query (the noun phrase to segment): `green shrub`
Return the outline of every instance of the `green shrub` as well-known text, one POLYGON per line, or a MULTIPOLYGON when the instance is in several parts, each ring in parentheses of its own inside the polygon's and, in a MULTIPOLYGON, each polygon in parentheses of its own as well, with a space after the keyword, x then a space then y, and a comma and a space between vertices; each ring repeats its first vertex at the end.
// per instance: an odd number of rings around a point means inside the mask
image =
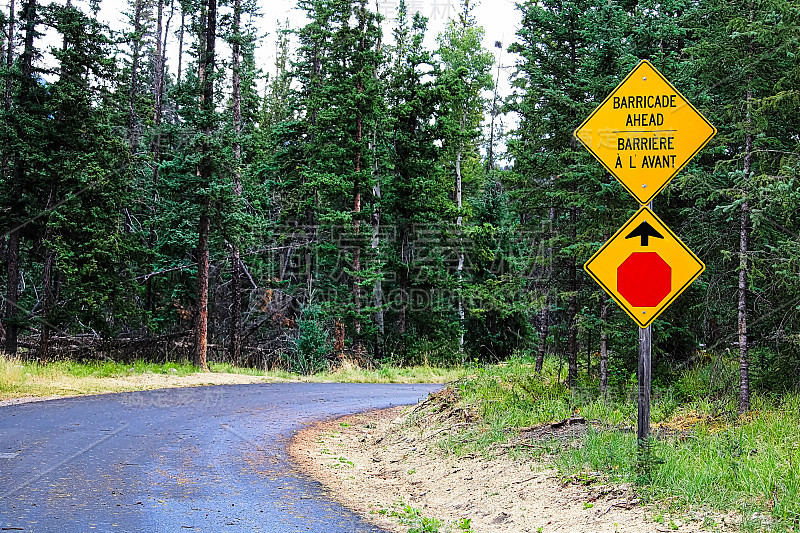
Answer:
POLYGON ((322 310, 319 305, 311 303, 302 308, 300 318, 298 322, 298 334, 287 357, 289 370, 303 375, 310 375, 328 369, 328 355, 333 350, 330 336, 324 325, 322 310))

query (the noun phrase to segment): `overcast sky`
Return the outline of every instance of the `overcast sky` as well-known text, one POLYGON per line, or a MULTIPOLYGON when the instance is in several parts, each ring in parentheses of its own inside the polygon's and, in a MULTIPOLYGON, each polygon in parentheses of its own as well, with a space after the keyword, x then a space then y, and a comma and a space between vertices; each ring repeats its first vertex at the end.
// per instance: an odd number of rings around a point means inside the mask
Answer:
MULTIPOLYGON (((501 53, 500 61, 504 68, 500 75, 499 91, 502 96, 510 92, 508 77, 515 60, 505 50, 514 39, 519 26, 520 14, 515 5, 515 0, 472 0, 475 5, 473 13, 485 31, 484 46, 496 56, 501 53), (504 44, 502 52, 494 47, 496 40, 504 44)), ((287 20, 292 28, 302 27, 306 21, 303 11, 296 9, 296 0, 257 0, 261 15, 256 24, 262 32, 267 34, 256 53, 256 58, 262 71, 271 75, 274 71, 275 39, 277 26, 287 20)), ((436 48, 436 36, 444 29, 448 19, 457 15, 461 0, 405 0, 409 12, 419 12, 429 19, 426 46, 432 50, 436 48)), ((128 0, 102 0, 99 17, 113 28, 120 30, 125 28, 126 21, 125 12, 129 10, 128 0)), ((378 10, 384 17, 384 40, 389 43, 399 0, 370 0, 371 7, 377 5, 378 10)), ((168 67, 174 77, 177 63, 177 40, 172 33, 168 47, 168 67)), ((230 52, 225 47, 218 52, 225 59, 230 52)), ((171 30, 175 30, 179 24, 177 17, 172 22, 171 30)), ((500 122, 508 122, 509 117, 501 117, 500 122)), ((75 0, 79 4, 85 4, 86 0, 75 0)))
MULTIPOLYGON (((273 73, 274 65, 275 40, 277 23, 289 20, 290 26, 294 28, 301 27, 306 21, 304 13, 296 8, 296 0, 258 0, 261 16, 257 23, 258 27, 267 34, 256 54, 263 72, 273 73)), ((515 0, 478 0, 474 12, 476 17, 485 30, 485 47, 494 53, 499 51, 493 47, 496 41, 502 42, 505 49, 512 40, 519 26, 519 13, 515 8, 515 0)), ((458 13, 459 0, 406 0, 410 12, 419 11, 429 19, 426 43, 430 49, 436 48, 436 35, 443 30, 448 19, 458 13)), ((125 27, 125 12, 129 10, 127 0, 102 0, 101 5, 100 18, 117 30, 125 27)), ((385 17, 384 26, 385 41, 389 41, 399 0, 377 0, 378 11, 385 17)), ((512 59, 503 52, 502 64, 507 65, 512 64, 512 59)), ((176 38, 171 37, 173 49, 170 55, 177 53, 176 38)), ((178 20, 172 20, 172 30, 178 26, 178 20)), ((376 0, 369 2, 374 7, 376 0)))

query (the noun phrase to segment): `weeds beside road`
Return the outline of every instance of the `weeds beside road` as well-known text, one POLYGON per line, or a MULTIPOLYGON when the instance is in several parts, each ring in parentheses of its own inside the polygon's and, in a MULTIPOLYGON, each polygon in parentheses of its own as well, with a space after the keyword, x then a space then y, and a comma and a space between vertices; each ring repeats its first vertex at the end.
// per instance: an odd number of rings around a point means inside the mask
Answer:
POLYGON ((85 362, 61 361, 43 365, 33 362, 24 362, 0 357, 0 401, 34 397, 55 397, 130 391, 172 387, 229 384, 295 381, 302 382, 397 383, 440 383, 456 379, 464 375, 464 371, 456 369, 442 369, 424 366, 404 368, 386 367, 371 371, 353 368, 343 368, 336 372, 326 372, 308 376, 303 376, 281 371, 263 371, 237 367, 227 364, 210 364, 211 372, 198 372, 196 367, 187 362, 153 363, 139 361, 129 364, 110 362, 85 362))
MULTIPOLYGON (((445 401, 456 418, 447 423, 459 426, 438 444, 450 454, 492 454, 492 450, 509 449, 516 453, 539 456, 553 463, 565 478, 589 484, 596 482, 633 483, 642 498, 669 511, 689 513, 705 509, 723 513, 736 511, 744 531, 798 532, 800 525, 800 397, 795 392, 772 396, 754 395, 750 414, 739 418, 736 413, 736 391, 719 386, 736 367, 717 362, 683 372, 676 382, 655 389, 651 411, 653 432, 649 460, 638 457, 635 431, 637 411, 635 397, 629 383, 621 383, 604 398, 597 393, 596 384, 587 383, 573 391, 566 389, 554 365, 547 365, 542 377, 534 374, 528 360, 514 360, 505 365, 485 368, 454 386, 454 396, 445 401), (549 423, 571 418, 585 421, 582 432, 547 431, 549 423)), ((705 526, 714 527, 714 521, 709 517, 705 526)))

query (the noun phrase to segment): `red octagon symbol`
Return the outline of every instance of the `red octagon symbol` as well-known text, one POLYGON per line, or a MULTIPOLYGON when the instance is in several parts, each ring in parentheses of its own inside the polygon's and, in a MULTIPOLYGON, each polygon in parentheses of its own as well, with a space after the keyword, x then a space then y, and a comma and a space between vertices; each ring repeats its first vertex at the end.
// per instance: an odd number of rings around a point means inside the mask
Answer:
POLYGON ((655 252, 634 252, 617 268, 617 290, 633 307, 656 307, 671 291, 671 267, 655 252))

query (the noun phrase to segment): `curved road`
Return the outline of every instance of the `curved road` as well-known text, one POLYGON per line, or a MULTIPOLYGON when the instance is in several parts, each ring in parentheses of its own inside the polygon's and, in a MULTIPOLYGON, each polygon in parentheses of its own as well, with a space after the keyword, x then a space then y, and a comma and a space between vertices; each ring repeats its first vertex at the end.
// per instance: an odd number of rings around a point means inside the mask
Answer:
POLYGON ((372 533, 381 531, 327 498, 320 484, 302 475, 288 462, 285 447, 294 432, 307 422, 378 408, 414 403, 440 387, 433 385, 312 384, 284 383, 169 389, 65 399, 0 407, 0 531, 71 532, 98 531, 141 532, 265 532, 372 533))

